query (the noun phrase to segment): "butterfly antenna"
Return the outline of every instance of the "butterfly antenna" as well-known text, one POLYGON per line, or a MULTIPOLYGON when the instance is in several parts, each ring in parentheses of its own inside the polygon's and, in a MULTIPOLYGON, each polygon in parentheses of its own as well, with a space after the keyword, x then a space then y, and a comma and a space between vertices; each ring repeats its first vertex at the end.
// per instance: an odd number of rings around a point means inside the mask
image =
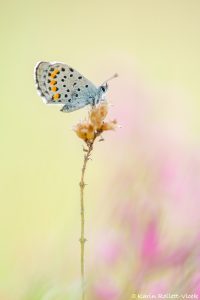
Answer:
POLYGON ((113 79, 118 77, 119 76, 116 72, 115 74, 103 82, 102 85, 103 85, 109 81, 113 79))

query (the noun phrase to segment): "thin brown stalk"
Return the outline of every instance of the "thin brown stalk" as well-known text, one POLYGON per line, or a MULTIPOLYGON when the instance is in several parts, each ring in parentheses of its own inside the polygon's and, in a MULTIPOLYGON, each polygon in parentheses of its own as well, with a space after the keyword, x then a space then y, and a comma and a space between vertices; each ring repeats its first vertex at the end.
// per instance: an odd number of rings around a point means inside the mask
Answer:
POLYGON ((89 161, 91 153, 93 149, 94 140, 92 141, 87 143, 87 149, 83 149, 85 153, 84 158, 82 170, 81 174, 80 187, 80 196, 81 216, 81 235, 80 239, 81 251, 81 275, 82 295, 82 300, 86 299, 85 298, 85 277, 84 279, 85 273, 84 259, 85 251, 85 244, 86 240, 85 235, 85 219, 84 200, 84 189, 86 184, 85 183, 85 173, 87 165, 88 160, 89 161))
MULTIPOLYGON (((108 109, 107 103, 102 103, 97 106, 93 107, 90 112, 88 120, 78 123, 74 129, 79 138, 80 138, 84 141, 86 145, 83 149, 84 153, 84 157, 83 164, 81 171, 81 177, 79 185, 80 185, 80 202, 81 212, 80 210, 81 218, 81 235, 80 239, 81 257, 80 256, 81 262, 81 300, 85 300, 85 260, 84 262, 85 254, 85 244, 86 240, 85 235, 85 220, 84 199, 85 179, 85 175, 87 164, 90 158, 93 147, 95 141, 104 131, 113 130, 115 129, 117 122, 115 120, 108 122, 103 121, 107 115, 108 109)), ((103 141, 102 136, 99 141, 103 141)))

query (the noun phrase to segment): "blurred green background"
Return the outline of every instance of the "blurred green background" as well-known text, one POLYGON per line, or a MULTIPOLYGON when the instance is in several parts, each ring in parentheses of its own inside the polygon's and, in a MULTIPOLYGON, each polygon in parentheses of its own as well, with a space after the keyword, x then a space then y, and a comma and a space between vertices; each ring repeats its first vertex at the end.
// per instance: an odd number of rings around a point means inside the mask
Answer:
MULTIPOLYGON (((0 299, 22 299, 27 292, 37 286, 36 290, 40 293, 40 289, 55 283, 69 283, 79 276, 79 246, 78 241, 80 228, 79 190, 78 186, 82 161, 82 143, 73 132, 71 127, 87 115, 87 109, 68 114, 59 113, 59 108, 45 105, 37 94, 33 77, 34 66, 39 60, 65 62, 73 67, 96 84, 100 84, 115 72, 119 72, 120 77, 110 83, 108 98, 114 105, 111 109, 112 116, 117 116, 122 128, 119 133, 108 133, 105 142, 97 145, 93 160, 88 168, 87 179, 88 185, 86 195, 87 233, 92 223, 94 231, 104 222, 106 211, 105 194, 110 192, 108 187, 113 184, 113 178, 129 148, 134 149, 135 138, 124 141, 128 124, 124 124, 127 114, 118 110, 131 104, 133 100, 129 86, 142 85, 142 90, 158 91, 154 102, 154 111, 148 121, 158 127, 164 118, 177 130, 176 117, 184 108, 184 112, 181 116, 185 129, 183 136, 187 138, 189 148, 199 144, 200 121, 199 116, 200 24, 200 2, 196 0, 108 1, 46 1, 42 0, 28 1, 8 1, 1 1, 0 17, 1 39, 0 75, 1 91, 0 127, 1 137, 1 166, 0 180, 1 184, 0 235, 1 244, 0 251, 0 299), (182 94, 178 101, 174 92, 173 99, 169 102, 168 90, 162 93, 166 98, 164 102, 159 92, 169 86, 182 94), (100 210, 103 201, 105 206, 100 210)), ((31 291, 27 299, 41 299, 31 291)), ((126 157, 127 168, 131 159, 126 157)), ((135 111, 132 119, 130 111, 130 122, 134 120, 135 111)), ((133 111, 138 109, 136 104, 133 111)))

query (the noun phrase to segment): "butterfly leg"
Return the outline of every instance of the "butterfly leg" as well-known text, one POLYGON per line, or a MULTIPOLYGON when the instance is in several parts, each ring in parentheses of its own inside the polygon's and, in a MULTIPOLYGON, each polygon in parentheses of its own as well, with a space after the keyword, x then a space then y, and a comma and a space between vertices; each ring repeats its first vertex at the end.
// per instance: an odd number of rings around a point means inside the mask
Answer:
POLYGON ((89 101, 92 107, 96 106, 97 102, 98 103, 95 98, 96 97, 89 97, 90 100, 89 101))

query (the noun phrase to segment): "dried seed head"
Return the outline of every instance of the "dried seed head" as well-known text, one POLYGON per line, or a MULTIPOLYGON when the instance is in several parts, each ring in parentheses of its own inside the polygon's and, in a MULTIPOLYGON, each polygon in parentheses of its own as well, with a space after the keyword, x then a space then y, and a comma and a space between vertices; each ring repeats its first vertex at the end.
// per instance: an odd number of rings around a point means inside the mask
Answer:
POLYGON ((109 122, 105 122, 104 120, 108 113, 108 105, 106 102, 102 102, 104 103, 101 103, 95 107, 93 107, 89 113, 89 117, 88 120, 82 121, 78 123, 74 129, 78 137, 85 141, 86 143, 94 141, 96 137, 100 135, 103 131, 112 130, 116 128, 117 121, 113 120, 109 122))
POLYGON ((74 130, 78 136, 80 138, 86 141, 88 140, 92 140, 94 137, 95 132, 94 130, 94 126, 86 121, 85 121, 81 123, 79 123, 77 124, 74 130))
POLYGON ((117 122, 118 121, 114 120, 109 122, 104 122, 102 125, 101 129, 102 131, 113 130, 116 128, 117 122))
POLYGON ((107 103, 100 103, 99 105, 93 108, 92 109, 89 115, 90 120, 93 125, 94 125, 96 129, 100 129, 101 126, 108 112, 108 107, 107 103))

